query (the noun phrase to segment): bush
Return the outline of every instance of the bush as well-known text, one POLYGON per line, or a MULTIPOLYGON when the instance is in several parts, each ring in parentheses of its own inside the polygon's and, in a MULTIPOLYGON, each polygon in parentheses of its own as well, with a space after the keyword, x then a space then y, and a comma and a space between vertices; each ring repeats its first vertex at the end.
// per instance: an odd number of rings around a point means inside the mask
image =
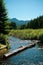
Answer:
POLYGON ((6 44, 8 50, 9 48, 10 50, 10 45, 8 41, 6 44))
POLYGON ((2 44, 6 44, 5 36, 2 34, 0 34, 0 43, 2 44))
POLYGON ((39 40, 42 42, 43 42, 43 34, 39 36, 39 40))

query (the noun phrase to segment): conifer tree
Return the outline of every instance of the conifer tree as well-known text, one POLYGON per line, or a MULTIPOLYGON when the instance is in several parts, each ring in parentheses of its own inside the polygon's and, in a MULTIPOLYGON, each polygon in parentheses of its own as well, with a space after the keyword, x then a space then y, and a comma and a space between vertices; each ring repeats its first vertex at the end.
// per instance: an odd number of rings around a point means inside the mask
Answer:
POLYGON ((7 19, 7 14, 5 6, 4 0, 0 0, 0 33, 3 33, 4 35, 5 31, 5 22, 8 18, 7 19))

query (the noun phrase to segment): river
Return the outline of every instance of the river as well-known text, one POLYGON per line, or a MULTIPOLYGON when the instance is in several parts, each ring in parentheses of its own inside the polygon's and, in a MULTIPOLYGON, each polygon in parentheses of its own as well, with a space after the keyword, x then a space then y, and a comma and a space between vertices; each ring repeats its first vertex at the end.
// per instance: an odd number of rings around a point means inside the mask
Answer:
MULTIPOLYGON (((43 65, 43 45, 41 44, 36 44, 34 47, 27 49, 26 50, 19 53, 10 57, 6 59, 1 59, 0 61, 0 65, 43 65)), ((11 52, 13 50, 18 48, 18 47, 27 45, 33 42, 30 40, 23 40, 10 36, 9 38, 9 42, 11 46, 11 49, 7 52, 11 52)))

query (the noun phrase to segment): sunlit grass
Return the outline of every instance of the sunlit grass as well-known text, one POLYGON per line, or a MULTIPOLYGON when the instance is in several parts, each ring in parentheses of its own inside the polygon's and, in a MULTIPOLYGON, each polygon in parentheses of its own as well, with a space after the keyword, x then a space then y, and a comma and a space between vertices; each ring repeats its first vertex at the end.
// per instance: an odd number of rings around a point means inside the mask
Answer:
MULTIPOLYGON (((12 35, 19 38, 24 39, 40 39, 40 38, 43 34, 43 29, 25 29, 21 30, 10 30, 12 31, 8 34, 11 35, 12 35)), ((43 38, 43 37, 42 36, 42 38, 43 38)))

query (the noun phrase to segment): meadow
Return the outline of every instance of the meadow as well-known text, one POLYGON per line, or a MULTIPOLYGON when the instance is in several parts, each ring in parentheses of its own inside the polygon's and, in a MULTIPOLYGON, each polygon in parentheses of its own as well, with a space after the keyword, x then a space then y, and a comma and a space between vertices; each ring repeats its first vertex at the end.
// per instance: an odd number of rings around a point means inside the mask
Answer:
POLYGON ((9 34, 10 35, 14 36, 21 39, 29 39, 34 40, 32 39, 39 40, 43 41, 43 29, 24 29, 22 30, 11 30, 9 34))

